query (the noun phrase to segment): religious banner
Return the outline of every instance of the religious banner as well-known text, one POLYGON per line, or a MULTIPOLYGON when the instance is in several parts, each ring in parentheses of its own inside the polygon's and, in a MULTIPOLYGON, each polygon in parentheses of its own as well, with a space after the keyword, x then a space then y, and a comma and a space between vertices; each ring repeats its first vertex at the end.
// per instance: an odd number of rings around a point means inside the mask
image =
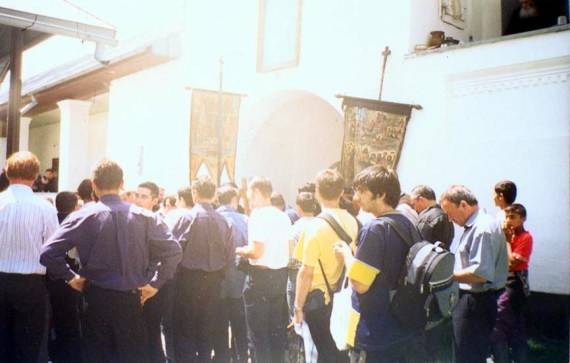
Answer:
POLYGON ((412 105, 403 104, 343 96, 344 124, 344 136, 341 160, 341 171, 347 183, 351 182, 356 174, 368 166, 379 164, 393 169, 397 167, 404 140, 407 124, 411 115, 412 105))
POLYGON ((193 89, 192 94, 190 125, 190 180, 195 179, 200 173, 207 173, 216 181, 224 180, 223 175, 228 180, 234 181, 235 175, 235 165, 237 144, 238 122, 240 109, 241 95, 216 91, 193 89), (219 139, 223 140, 220 146, 219 139))

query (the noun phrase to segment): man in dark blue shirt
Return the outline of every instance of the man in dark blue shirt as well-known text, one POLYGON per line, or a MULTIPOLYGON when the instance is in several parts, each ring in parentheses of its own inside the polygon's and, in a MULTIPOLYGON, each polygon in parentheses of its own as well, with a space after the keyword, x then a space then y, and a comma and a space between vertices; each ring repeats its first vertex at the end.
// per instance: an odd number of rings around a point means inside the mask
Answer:
MULTIPOLYGON (((173 304, 173 283, 171 279, 165 284, 155 296, 144 305, 143 314, 147 328, 148 350, 148 357, 149 363, 164 363, 165 359, 161 330, 161 323, 163 319, 163 315, 172 310, 168 308, 168 304, 173 304)), ((135 204, 140 207, 152 213, 153 213, 159 198, 159 189, 158 185, 151 181, 140 183, 137 188, 135 204)), ((173 340, 171 335, 165 332, 165 341, 173 340)))
POLYGON ((86 317, 86 358, 88 362, 147 362, 146 330, 142 314, 142 304, 157 293, 158 289, 169 279, 173 277, 177 265, 181 258, 181 248, 168 232, 168 228, 151 213, 121 201, 118 193, 123 184, 123 172, 118 164, 109 160, 103 160, 96 167, 93 173, 94 190, 100 201, 69 216, 43 248, 40 260, 50 271, 53 277, 65 279, 71 287, 79 291, 84 291, 87 304, 86 317), (77 273, 73 272, 65 262, 66 253, 73 247, 77 249, 82 266, 77 273))
POLYGON ((372 214, 376 217, 364 226, 359 233, 355 255, 345 243, 339 243, 334 247, 344 258, 347 269, 347 275, 353 288, 351 318, 357 322, 356 329, 348 335, 356 337, 351 344, 354 348, 351 354, 351 361, 359 361, 364 356, 367 363, 389 363, 405 361, 418 361, 407 355, 417 349, 412 343, 412 332, 406 330, 390 312, 390 291, 397 287, 400 276, 409 248, 390 223, 398 225, 401 230, 417 242, 418 236, 412 232, 415 227, 403 214, 395 210, 401 194, 400 184, 395 171, 376 165, 367 168, 357 174, 353 182, 355 190, 355 198, 363 210, 372 214))
POLYGON ((220 296, 221 282, 227 267, 234 262, 235 256, 230 227, 225 219, 215 211, 212 205, 216 190, 216 186, 209 177, 201 177, 192 182, 192 194, 195 204, 188 214, 182 215, 174 224, 173 233, 183 248, 183 258, 178 269, 176 279, 176 294, 174 310, 175 319, 174 324, 176 362, 208 361, 213 347, 217 313, 220 296))
MULTIPOLYGON (((219 332, 216 333, 215 362, 230 362, 228 347, 228 328, 231 327, 232 353, 233 362, 247 362, 247 334, 243 296, 245 277, 245 272, 238 270, 235 264, 231 264, 228 268, 222 283, 220 310, 219 332)), ((235 248, 247 245, 247 224, 248 220, 247 216, 237 211, 239 194, 238 189, 230 185, 225 185, 218 189, 218 200, 221 206, 217 210, 226 220, 230 225, 233 244, 235 248)))

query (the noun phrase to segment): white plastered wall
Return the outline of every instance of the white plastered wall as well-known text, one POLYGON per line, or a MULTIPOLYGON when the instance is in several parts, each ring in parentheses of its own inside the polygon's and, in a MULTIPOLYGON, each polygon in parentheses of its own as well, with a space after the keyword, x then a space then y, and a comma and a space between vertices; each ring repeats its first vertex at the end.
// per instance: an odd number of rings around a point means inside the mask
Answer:
POLYGON ((149 180, 162 186, 171 192, 180 187, 188 184, 189 144, 189 124, 190 98, 181 75, 181 62, 171 62, 166 64, 113 81, 110 88, 108 125, 107 130, 107 144, 108 156, 120 163, 124 170, 126 189, 134 189, 139 183, 149 180))
POLYGON ((469 48, 410 58, 404 61, 409 72, 400 75, 411 91, 407 94, 410 100, 424 106, 424 111, 415 112, 409 127, 399 167, 399 174, 406 190, 420 183, 431 184, 439 195, 449 184, 464 184, 475 192, 482 208, 494 215, 497 211, 492 202, 492 187, 498 180, 507 179, 515 181, 519 189, 517 200, 528 208, 527 226, 534 236, 535 242, 530 269, 532 290, 562 294, 570 294, 570 165, 570 33, 566 32, 500 42, 469 48))
MULTIPOLYGON (((367 98, 377 98, 382 49, 388 44, 391 48, 384 88, 384 100, 423 105, 423 111, 413 111, 398 169, 403 189, 408 190, 418 183, 430 184, 439 195, 451 183, 464 183, 474 191, 483 207, 491 214, 496 213, 491 199, 492 187, 499 179, 512 178, 520 187, 519 199, 529 208, 528 226, 536 240, 531 269, 532 288, 536 291, 570 294, 569 244, 570 222, 569 131, 569 88, 565 68, 570 52, 570 31, 505 41, 407 58, 413 28, 413 0, 393 11, 380 1, 343 2, 345 1, 304 1, 300 63, 298 67, 265 74, 255 73, 255 58, 257 26, 257 2, 225 3, 223 12, 218 2, 200 2, 200 9, 190 8, 183 57, 179 60, 114 81, 110 93, 108 140, 109 155, 120 161, 125 168, 128 186, 150 178, 171 190, 183 185, 188 181, 188 150, 190 98, 185 86, 218 90, 218 58, 224 55, 224 90, 244 94, 240 122, 237 177, 259 174, 283 176, 276 171, 283 166, 247 156, 255 147, 256 136, 282 136, 274 145, 291 144, 302 148, 304 142, 291 137, 299 130, 284 125, 285 116, 267 117, 265 128, 257 124, 259 105, 273 96, 301 90, 313 95, 298 103, 292 102, 290 114, 302 113, 310 104, 324 102, 340 113, 340 101, 333 96, 338 93, 367 98), (532 83, 514 87, 520 77, 532 79, 532 83), (553 82, 546 76, 552 71, 556 74, 553 82)), ((308 171, 293 169, 287 180, 276 182, 287 196, 293 195, 296 182, 309 175, 308 171)), ((265 148, 258 151, 267 159, 276 154, 279 160, 294 160, 299 157, 285 149, 265 148)), ((309 151, 303 163, 326 166, 331 155, 309 151)), ((322 138, 336 134, 326 127, 318 126, 322 138)))

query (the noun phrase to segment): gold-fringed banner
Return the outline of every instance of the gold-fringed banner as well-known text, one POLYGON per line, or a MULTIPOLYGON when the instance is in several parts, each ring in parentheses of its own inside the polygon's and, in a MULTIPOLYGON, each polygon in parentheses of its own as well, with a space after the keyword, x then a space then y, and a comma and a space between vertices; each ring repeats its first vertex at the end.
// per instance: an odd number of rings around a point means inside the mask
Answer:
POLYGON ((229 180, 234 181, 238 129, 241 95, 230 93, 220 93, 216 91, 192 89, 192 95, 190 125, 190 180, 195 179, 201 169, 205 169, 214 180, 220 180, 223 173, 229 180), (221 134, 222 144, 220 150, 219 139, 221 134))
POLYGON ((409 118, 410 120, 412 105, 403 104, 343 96, 344 126, 344 136, 341 160, 341 170, 347 183, 351 183, 357 173, 369 166, 379 164, 393 169, 397 168, 409 118))

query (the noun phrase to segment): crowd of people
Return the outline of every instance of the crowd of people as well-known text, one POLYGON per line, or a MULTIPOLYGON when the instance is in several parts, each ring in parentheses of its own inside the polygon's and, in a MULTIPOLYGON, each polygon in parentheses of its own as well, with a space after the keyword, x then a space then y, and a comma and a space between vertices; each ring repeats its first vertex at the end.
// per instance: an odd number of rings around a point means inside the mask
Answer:
POLYGON ((349 186, 338 171, 330 169, 319 172, 314 180, 299 188, 294 207, 288 206, 266 177, 254 177, 240 187, 231 182, 218 186, 207 176, 197 178, 173 195, 166 195, 158 185, 150 181, 139 184, 136 190, 124 191, 123 171, 115 161, 103 160, 94 167, 91 178, 81 182, 76 191, 58 192, 54 205, 32 191, 40 169, 39 161, 30 151, 12 154, 5 164, 6 189, 0 195, 0 362, 262 362, 449 362, 454 354, 456 362, 484 362, 491 355, 495 362, 525 362, 527 349, 524 328, 524 304, 529 292, 528 269, 533 237, 525 230, 526 208, 515 203, 516 185, 506 180, 494 185, 495 204, 501 211, 493 217, 480 208, 476 196, 464 185, 451 185, 437 201, 435 192, 427 185, 418 185, 405 195, 395 172, 382 166, 371 166, 358 173, 349 186), (401 237, 401 232, 449 248, 456 254, 453 277, 461 291, 450 321, 420 331, 408 329, 391 313, 391 294, 400 282, 410 246, 401 237), (348 351, 339 351, 329 329, 334 301, 331 291, 347 276, 352 292, 348 351), (454 244, 455 224, 463 229, 454 244))

